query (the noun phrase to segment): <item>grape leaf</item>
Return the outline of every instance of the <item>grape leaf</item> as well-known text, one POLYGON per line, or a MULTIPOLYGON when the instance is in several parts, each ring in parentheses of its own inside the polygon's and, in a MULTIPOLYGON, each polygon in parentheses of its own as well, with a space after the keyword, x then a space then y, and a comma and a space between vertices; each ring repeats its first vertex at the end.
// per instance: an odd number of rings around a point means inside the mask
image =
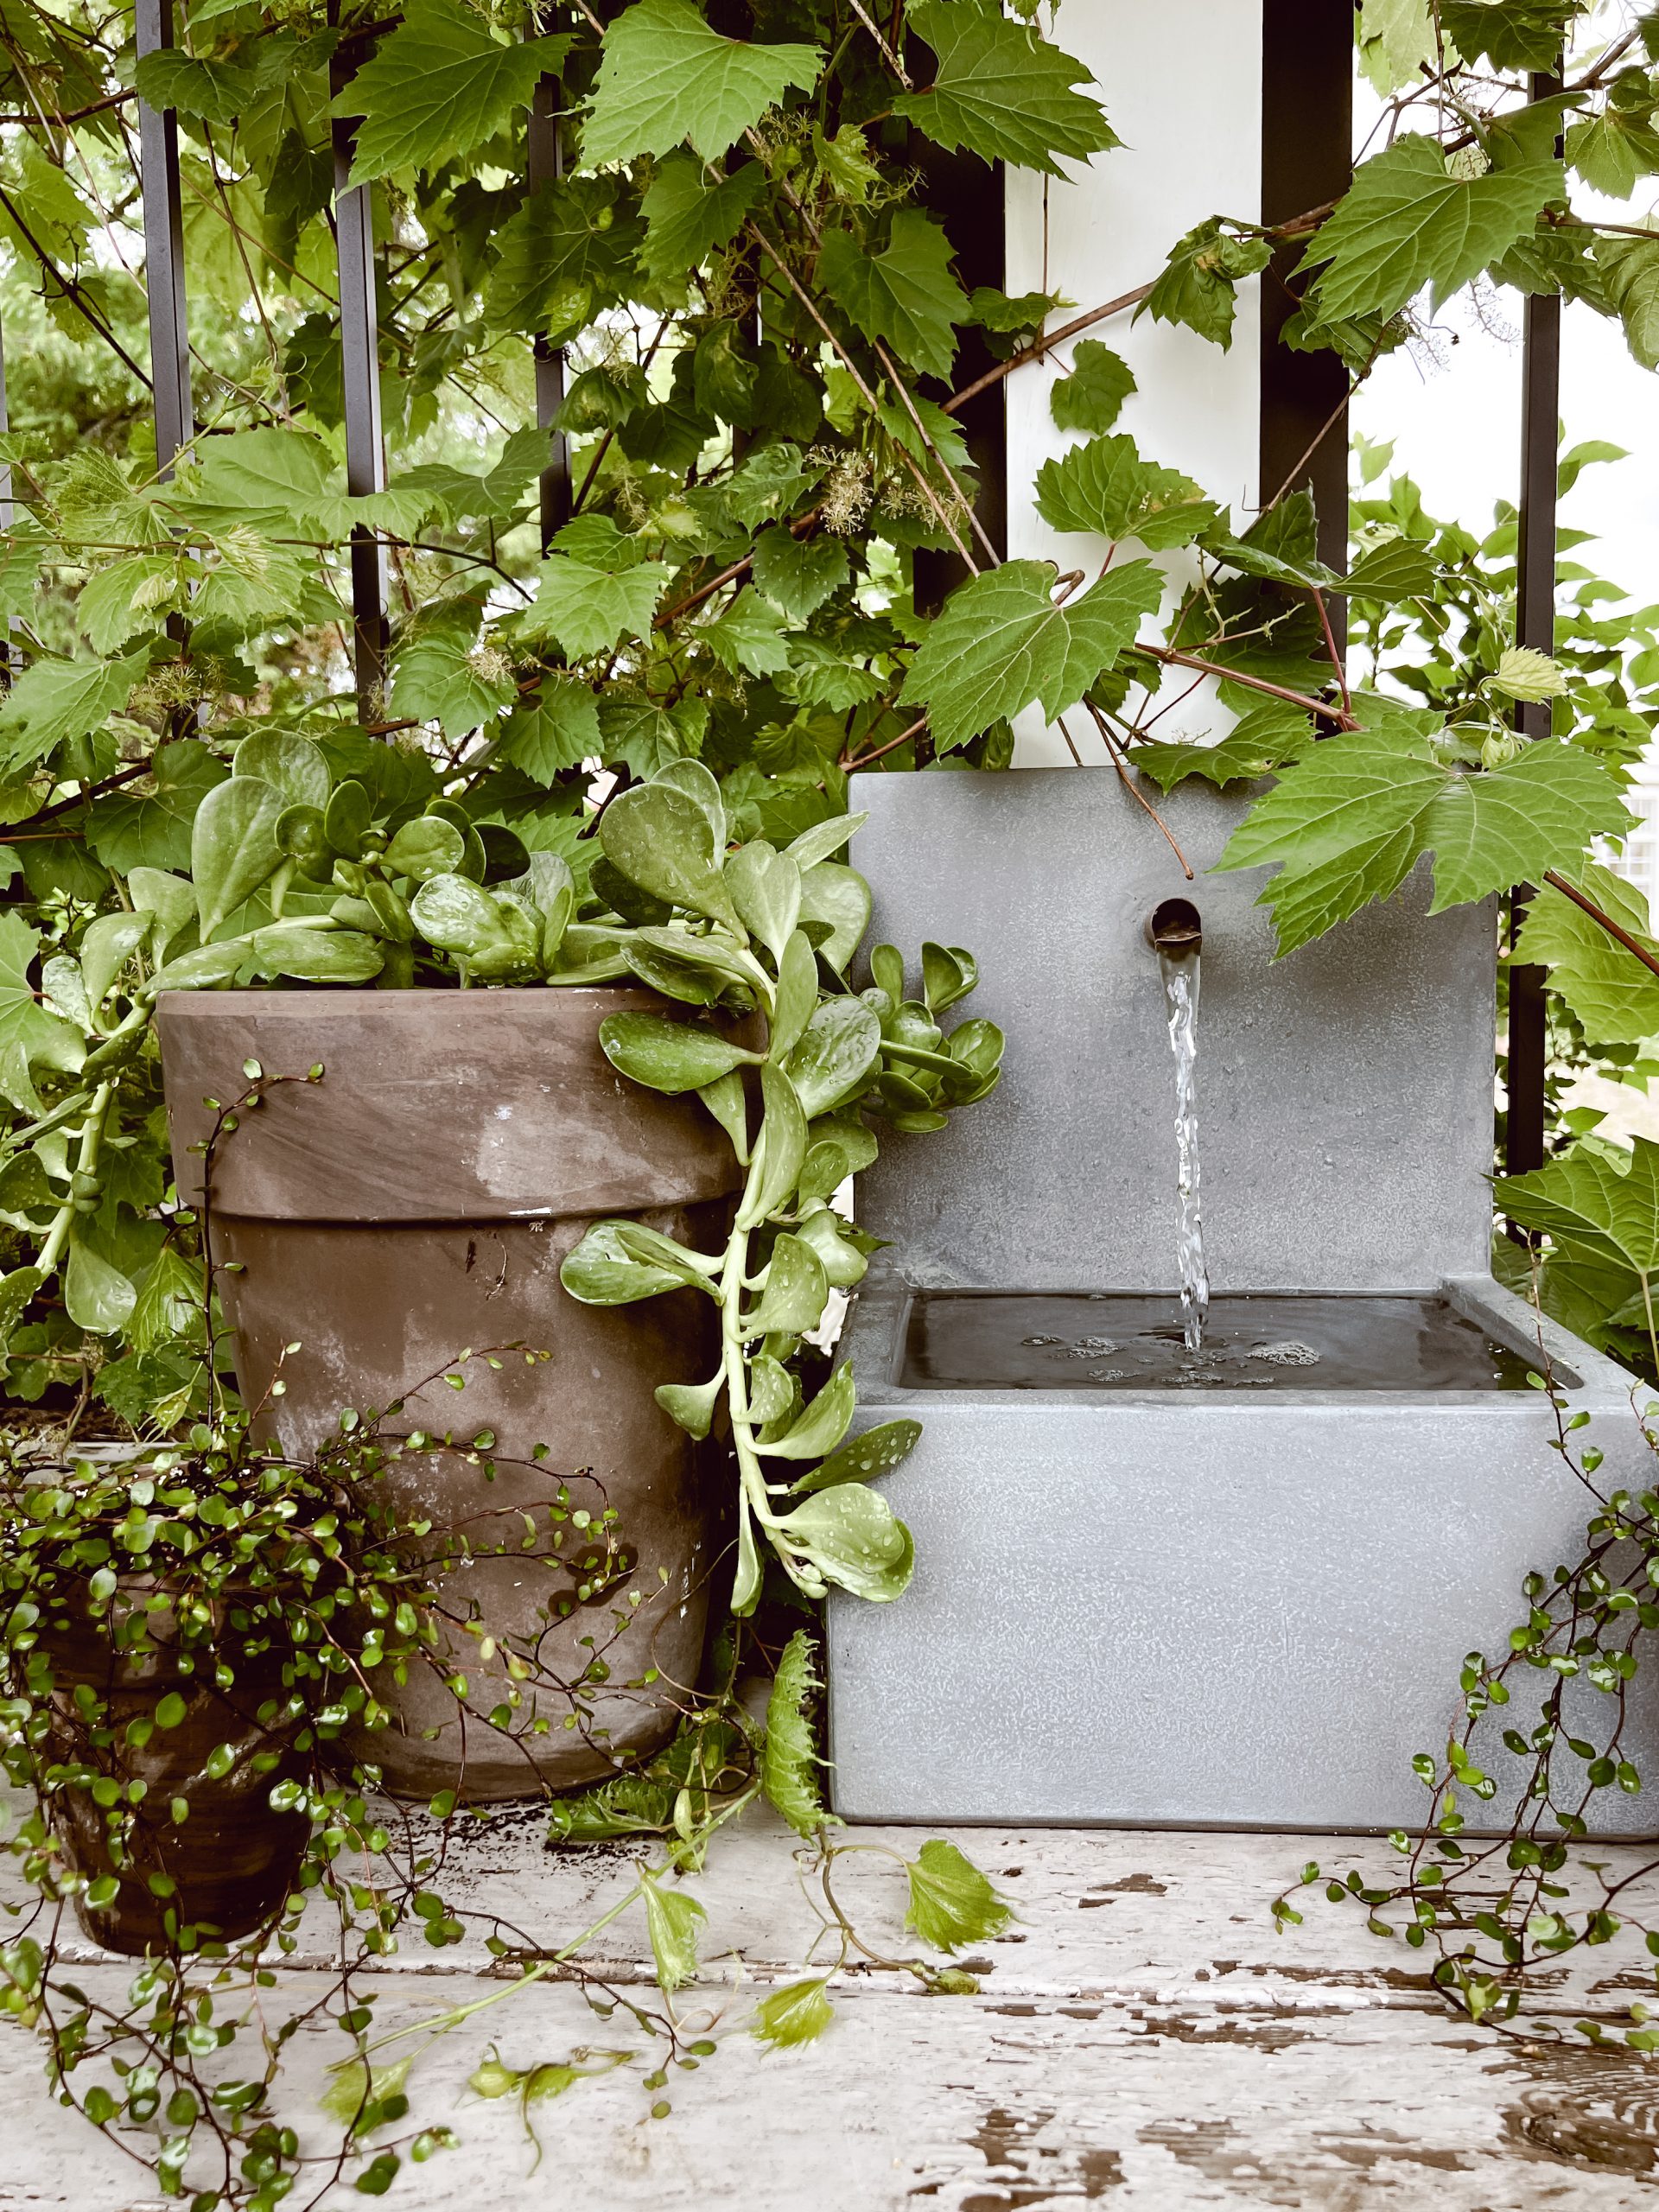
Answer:
POLYGON ((95 809, 86 841, 103 864, 124 875, 137 867, 182 871, 189 867, 192 823, 206 793, 224 779, 226 771, 207 747, 196 739, 187 739, 160 746, 152 757, 148 790, 128 788, 107 795, 95 809))
POLYGON ((1011 1908, 1000 1897, 985 1875, 953 1844, 937 1838, 924 1844, 916 1859, 906 1865, 911 1895, 906 1923, 925 1942, 950 1953, 967 1945, 990 1941, 1005 1930, 1014 1917, 1011 1908))
POLYGON ((941 227, 917 210, 906 208, 893 214, 886 249, 875 254, 845 229, 826 231, 817 270, 823 287, 861 334, 887 340, 903 361, 941 378, 949 378, 957 347, 953 325, 967 320, 969 302, 950 271, 953 249, 941 227))
MULTIPOLYGON (((1561 994, 1595 1044, 1640 1044, 1659 1033, 1659 979, 1571 899, 1547 884, 1541 886, 1529 905, 1512 955, 1516 962, 1538 963, 1549 969, 1549 984, 1561 994)), ((1647 902, 1639 891, 1606 868, 1589 863, 1560 871, 1657 958, 1659 942, 1653 934, 1647 902)))
POLYGON ((499 748, 500 756, 543 784, 551 784, 558 772, 579 766, 583 760, 599 755, 604 750, 595 696, 584 684, 545 675, 533 700, 510 721, 499 748))
POLYGON ((734 673, 741 670, 755 676, 775 674, 789 668, 790 656, 784 635, 785 618, 755 589, 746 587, 716 620, 704 626, 699 633, 727 669, 734 673))
POLYGON ((1081 160, 1121 144, 1096 101, 1072 88, 1092 79, 1087 67, 996 9, 960 5, 960 0, 918 0, 907 10, 908 26, 933 49, 938 60, 934 82, 919 91, 901 94, 892 102, 894 112, 918 126, 931 142, 953 151, 963 146, 985 160, 1062 175, 1057 155, 1081 160))
POLYGON ((143 674, 149 656, 142 653, 112 661, 38 658, 14 683, 0 711, 0 767, 13 772, 40 760, 64 740, 88 735, 126 706, 129 696, 143 674))
POLYGON ((1044 519, 1062 532, 1090 532, 1112 539, 1133 537, 1149 550, 1166 550, 1186 544, 1220 520, 1220 511, 1205 498, 1199 486, 1179 472, 1142 461, 1133 438, 1120 433, 1091 440, 1045 462, 1037 475, 1037 505, 1044 519))
POLYGON ((1645 1278, 1659 1271, 1659 1145, 1637 1135, 1626 1170, 1600 1150, 1581 1147, 1537 1172, 1496 1179, 1493 1191, 1498 1210, 1523 1226, 1542 1231, 1584 1259, 1629 1269, 1645 1278))
POLYGON ((532 625, 545 630, 574 658, 610 650, 625 635, 642 636, 649 627, 656 605, 671 572, 665 565, 641 559, 638 546, 603 518, 584 518, 560 532, 542 566, 537 600, 531 618, 532 625))
POLYGON ((512 701, 516 690, 509 667, 494 665, 480 654, 473 637, 476 612, 464 627, 441 622, 412 636, 398 651, 390 701, 392 715, 420 721, 437 720, 445 737, 453 740, 494 719, 501 708, 512 701))
POLYGON ((1097 435, 1111 429, 1125 399, 1137 389, 1135 375, 1121 357, 1100 342, 1084 338, 1076 345, 1071 372, 1056 382, 1050 391, 1050 415, 1057 428, 1097 435))
POLYGON ((1424 844, 1436 854, 1434 912, 1480 899, 1510 884, 1535 878, 1563 859, 1574 860, 1597 836, 1628 830, 1632 821, 1621 788, 1604 764, 1577 747, 1545 741, 1526 746, 1516 758, 1491 772, 1450 777, 1425 826, 1424 844))
POLYGON ((1297 760, 1313 741, 1307 716, 1290 705, 1269 700, 1251 709, 1223 738, 1213 743, 1151 741, 1135 744, 1128 756, 1132 766, 1154 778, 1166 794, 1179 781, 1196 774, 1222 789, 1239 780, 1252 780, 1297 760))
POLYGON ((1644 368, 1659 369, 1659 232, 1650 238, 1597 237, 1594 246, 1595 262, 1604 279, 1608 297, 1621 319, 1631 354, 1644 368))
POLYGON ((451 0, 406 0, 400 26, 382 41, 333 104, 335 116, 360 118, 349 182, 359 185, 403 168, 430 168, 469 153, 504 127, 516 111, 528 107, 540 76, 559 69, 572 42, 569 35, 508 41, 495 38, 483 16, 451 0))
POLYGON ((1178 241, 1165 268, 1135 314, 1135 321, 1146 313, 1154 319, 1187 326, 1227 351, 1230 345, 1236 313, 1237 281, 1265 268, 1272 254, 1265 239, 1237 238, 1224 229, 1218 217, 1200 224, 1178 241))
POLYGON ((796 2047, 815 2040, 832 2021, 833 2009, 826 1994, 827 1979, 820 1977, 800 1980, 774 1991, 758 2004, 750 2032, 778 2049, 796 2047))
POLYGON ((729 244, 764 193, 766 176, 759 162, 746 162, 721 181, 707 178, 702 162, 687 152, 674 152, 658 164, 641 202, 647 228, 639 258, 648 275, 661 284, 681 279, 704 263, 713 251, 729 244))
POLYGON ((926 706, 936 744, 947 749, 1038 702, 1050 719, 1074 703, 1133 639, 1141 616, 1154 612, 1162 599, 1163 579, 1151 563, 1141 560, 1115 568, 1075 600, 1058 607, 1050 596, 1058 574, 1051 563, 1018 560, 971 579, 946 602, 912 663, 900 697, 907 704, 926 706))
POLYGON ((554 343, 573 335, 604 309, 626 298, 645 232, 623 179, 608 175, 554 179, 542 184, 499 233, 498 262, 485 291, 483 308, 486 321, 493 328, 546 335, 554 343))
POLYGON ((1558 66, 1568 25, 1583 10, 1583 0, 1439 0, 1439 16, 1442 30, 1467 65, 1487 60, 1498 70, 1552 71, 1558 66))
POLYGON ((587 166, 629 162, 641 154, 664 155, 688 141, 706 160, 716 160, 791 86, 808 92, 816 85, 823 57, 817 47, 798 44, 755 45, 721 37, 686 0, 638 0, 608 27, 594 98, 582 132, 582 158, 587 166))
POLYGON ((841 540, 825 534, 798 539, 787 527, 777 524, 763 531, 753 543, 753 574, 756 588, 791 621, 804 621, 847 581, 849 570, 847 551, 841 540))
POLYGON ((1371 315, 1391 317, 1427 286, 1435 306, 1532 231, 1539 213, 1564 191, 1561 168, 1551 161, 1495 170, 1469 178, 1452 174, 1439 143, 1426 136, 1408 134, 1357 168, 1351 188, 1310 242, 1300 267, 1306 270, 1325 264, 1310 293, 1322 321, 1371 315))
POLYGON ((1579 749, 1548 741, 1528 747, 1516 760, 1495 771, 1471 776, 1446 766, 1435 757, 1427 734, 1402 729, 1396 718, 1388 726, 1342 734, 1313 746, 1251 809, 1216 865, 1222 870, 1277 862, 1280 870, 1261 896, 1274 915, 1280 956, 1395 891, 1425 853, 1436 854, 1433 912, 1473 900, 1578 855, 1594 836, 1629 823, 1621 791, 1607 770, 1579 749))

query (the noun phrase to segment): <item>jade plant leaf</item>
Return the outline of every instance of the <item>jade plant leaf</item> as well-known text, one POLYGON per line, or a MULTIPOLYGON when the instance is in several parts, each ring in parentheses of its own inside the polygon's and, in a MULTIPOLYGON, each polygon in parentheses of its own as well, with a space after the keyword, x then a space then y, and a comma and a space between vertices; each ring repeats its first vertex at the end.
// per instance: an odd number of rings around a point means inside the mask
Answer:
POLYGON ((654 896, 726 924, 741 936, 741 925, 724 877, 715 825, 704 806, 682 789, 654 780, 623 791, 606 808, 600 823, 600 842, 607 859, 629 880, 654 896))
POLYGON ((238 743, 232 760, 232 775, 257 777, 277 791, 288 806, 303 805, 321 810, 327 807, 333 781, 326 758, 320 747, 308 739, 279 729, 255 731, 238 743))
POLYGON ((204 942, 274 874, 283 857, 275 831, 286 806, 283 795, 261 778, 235 775, 207 791, 198 808, 192 832, 191 868, 195 887, 200 932, 204 942))
POLYGON ((809 1121, 853 1097, 863 1088, 879 1057, 881 1042, 880 1023, 874 1010, 861 999, 830 999, 816 1009, 787 1063, 790 1075, 809 1121))
POLYGON ((758 1447, 772 1457, 799 1460, 819 1459, 835 1449, 844 1435, 856 1408, 855 1388, 851 1363, 843 1363, 783 1438, 758 1447))
POLYGON ((861 1281, 868 1270, 868 1262, 861 1251, 844 1236, 837 1216, 826 1206, 808 1213, 799 1223, 797 1234, 817 1253, 832 1288, 849 1288, 861 1281))
POLYGON ((454 873, 460 867, 467 849, 463 831, 445 817, 425 815, 399 827, 385 853, 384 862, 391 874, 406 875, 423 884, 437 875, 454 873))
POLYGON ((873 1163, 879 1153, 878 1139, 855 1116, 842 1119, 830 1116, 814 1122, 797 1190, 804 1200, 830 1198, 846 1179, 862 1171, 873 1163))
POLYGON ((465 962, 470 969, 488 979, 535 969, 539 961, 540 933, 529 914, 515 899, 492 894, 461 875, 436 874, 423 884, 410 902, 410 916, 429 943, 465 962))
POLYGON ((741 1065, 758 1064, 761 1056, 734 1044, 715 1030, 694 1022, 678 1022, 666 1017, 643 1014, 621 1014, 607 1017, 600 1027, 601 1047, 618 1071, 646 1086, 672 1095, 702 1088, 741 1065))
POLYGON ((785 1058, 801 1037, 818 1002, 818 970, 810 940, 804 932, 798 929, 791 936, 779 963, 771 1028, 771 1051, 775 1057, 785 1058))
POLYGON ((801 920, 821 957, 835 972, 843 976, 868 927, 872 909, 868 885, 857 871, 837 861, 823 861, 809 868, 802 878, 801 920))
POLYGON ((907 1458, 922 1435, 922 1425, 912 1419, 902 1418, 879 1425, 847 1439, 818 1465, 799 1479, 795 1488, 801 1493, 832 1487, 849 1481, 867 1481, 890 1471, 907 1458))
POLYGON ((835 1584, 870 1602, 890 1602, 902 1594, 913 1571, 913 1547, 909 1532, 877 1492, 855 1482, 814 1493, 772 1524, 773 1537, 800 1555, 825 1583, 835 1584))
POLYGON ((370 982, 382 972, 385 949, 374 937, 348 930, 325 931, 295 922, 276 924, 253 931, 248 944, 259 971, 318 983, 359 984, 370 982))
POLYGON ((764 1109, 760 1171, 752 1193, 737 1217, 739 1228, 752 1228, 780 1211, 793 1192, 805 1153, 808 1133, 807 1116, 789 1075, 769 1059, 760 1071, 764 1109))
POLYGON ((132 1281, 78 1236, 71 1240, 64 1281, 64 1305, 71 1320, 79 1327, 96 1334, 108 1334, 121 1327, 131 1314, 138 1295, 132 1281))
POLYGON ((613 1220, 599 1223, 588 1230, 561 1265, 561 1281, 569 1293, 583 1303, 604 1306, 630 1303, 686 1286, 710 1289, 707 1275, 692 1263, 690 1256, 668 1239, 641 1230, 640 1224, 613 1220))
POLYGON ((765 841, 757 841, 739 849, 726 865, 726 881, 741 920, 754 937, 758 938, 778 959, 781 959, 801 913, 803 893, 801 873, 796 863, 765 841))
POLYGON ((745 1336, 802 1334, 814 1327, 822 1318, 829 1294, 829 1283, 822 1262, 810 1247, 797 1236, 785 1232, 776 1238, 762 1295, 743 1325, 745 1336))

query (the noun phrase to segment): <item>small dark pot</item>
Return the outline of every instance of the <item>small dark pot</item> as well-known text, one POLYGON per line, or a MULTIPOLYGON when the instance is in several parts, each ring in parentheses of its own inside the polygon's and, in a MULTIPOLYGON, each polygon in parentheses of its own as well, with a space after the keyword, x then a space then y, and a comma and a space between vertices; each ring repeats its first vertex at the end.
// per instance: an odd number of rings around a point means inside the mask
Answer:
POLYGON ((260 1706, 284 1696, 280 1649, 236 1658, 234 1685, 222 1691, 203 1678, 212 1654, 196 1651, 197 1673, 184 1673, 168 1648, 139 1655, 118 1653, 90 1621, 79 1633, 42 1637, 55 1677, 48 1755, 64 1762, 83 1757, 74 1720, 73 1688, 85 1683, 104 1701, 115 1741, 105 1756, 116 1779, 144 1781, 148 1789, 128 1840, 129 1866, 118 1871, 111 1863, 104 1812, 86 1792, 60 1793, 54 1803, 54 1824, 71 1866, 91 1880, 117 1872, 121 1886, 112 1902, 95 1907, 76 1898, 76 1916, 87 1936, 107 1949, 135 1956, 168 1946, 165 1917, 231 1940, 253 1933, 281 1910, 300 1866, 310 1827, 305 1814, 274 1812, 268 1800, 276 1783, 303 1776, 307 1764, 286 1738, 260 1726, 260 1706), (124 1740, 130 1722, 153 1718, 162 1698, 175 1691, 184 1699, 185 1714, 175 1727, 156 1728, 142 1748, 124 1740), (220 1744, 234 1745, 238 1757, 224 1777, 210 1781, 202 1769, 220 1744), (177 1888, 170 1898, 157 1897, 147 1885, 151 1873, 169 1876, 177 1888), (189 1799, 189 1818, 175 1825, 169 1808, 178 1796, 189 1799), (276 1767, 255 1770, 253 1756, 275 1751, 282 1754, 276 1767))
POLYGON ((182 1195, 200 1200, 201 1154, 215 1118, 202 1101, 240 1096, 250 1058, 274 1077, 324 1066, 321 1082, 277 1084, 214 1153, 212 1217, 219 1285, 245 1395, 262 1399, 282 1357, 284 1389, 264 1423, 290 1453, 309 1453, 337 1433, 340 1409, 404 1406, 384 1433, 493 1433, 494 1478, 460 1449, 411 1455, 390 1473, 397 1509, 499 1545, 507 1514, 543 1504, 563 1477, 575 1509, 613 1510, 629 1571, 601 1593, 588 1589, 570 1542, 556 1554, 543 1527, 529 1548, 441 1576, 444 1599, 539 1661, 511 1736, 486 1724, 510 1687, 502 1663, 460 1635, 452 1648, 469 1685, 463 1711, 432 1669, 411 1663, 407 1685, 375 1680, 395 1724, 347 1743, 404 1796, 450 1789, 477 1803, 582 1785, 658 1748, 671 1735, 699 1674, 718 1535, 704 1454, 654 1402, 658 1385, 704 1380, 718 1359, 715 1308, 691 1289, 612 1309, 581 1305, 562 1289, 559 1264, 596 1217, 628 1215, 702 1249, 723 1243, 741 1173, 727 1137, 695 1096, 669 1098, 626 1081, 606 1060, 597 1038, 601 1019, 618 1011, 694 1014, 638 987, 461 991, 210 991, 163 995, 157 1008, 176 1177, 182 1195), (441 1379, 463 1351, 516 1343, 550 1356, 469 1363, 460 1394, 441 1379), (569 1695, 600 1649, 609 1678, 569 1695))

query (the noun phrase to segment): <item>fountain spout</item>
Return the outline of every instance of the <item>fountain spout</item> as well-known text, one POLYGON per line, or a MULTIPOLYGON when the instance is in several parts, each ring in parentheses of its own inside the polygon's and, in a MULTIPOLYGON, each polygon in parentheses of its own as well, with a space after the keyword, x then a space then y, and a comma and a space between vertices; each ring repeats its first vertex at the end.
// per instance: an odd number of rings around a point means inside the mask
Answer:
POLYGON ((1149 942, 1162 957, 1177 960, 1198 954, 1202 944, 1202 922, 1196 906, 1189 900, 1179 898, 1162 900, 1149 917, 1145 930, 1149 942))

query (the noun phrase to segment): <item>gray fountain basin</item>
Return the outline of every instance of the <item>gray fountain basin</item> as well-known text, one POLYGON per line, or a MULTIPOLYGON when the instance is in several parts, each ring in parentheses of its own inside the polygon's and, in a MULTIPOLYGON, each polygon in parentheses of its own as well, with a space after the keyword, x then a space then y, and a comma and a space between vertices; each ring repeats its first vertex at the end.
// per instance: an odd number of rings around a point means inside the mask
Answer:
MULTIPOLYGON (((1267 1387, 1101 1382, 928 1387, 902 1381, 930 1294, 885 1272, 862 1288, 847 1338, 868 1424, 912 1415, 925 1425, 921 1443, 882 1487, 916 1539, 916 1576, 902 1600, 881 1608, 837 1597, 830 1606, 830 1737, 835 1808, 849 1820, 1389 1830, 1424 1825, 1429 1796, 1410 1770, 1414 1753, 1440 1754, 1460 1713, 1459 1669, 1471 1649, 1497 1655, 1524 1612, 1523 1576, 1578 1558, 1592 1499, 1555 1450, 1554 1410, 1537 1388, 1320 1384, 1320 1366, 1274 1366, 1267 1387)), ((1444 1281, 1437 1299, 1519 1370, 1543 1370, 1592 1422, 1572 1438, 1605 1451, 1598 1486, 1651 1483, 1653 1464, 1631 1409, 1632 1377, 1483 1276, 1444 1281)), ((1494 1812, 1514 1800, 1520 1764, 1500 1744, 1499 1726, 1530 1726, 1522 1671, 1510 1710, 1480 1725, 1479 1757, 1501 1785, 1494 1812)), ((1644 1673, 1630 1688, 1623 1741, 1659 1787, 1659 1700, 1644 1673)), ((1647 1834, 1659 1821, 1650 1800, 1604 1789, 1592 1802, 1593 1833, 1647 1834)), ((1574 1726, 1601 1745, 1613 1720, 1613 1700, 1574 1684, 1574 1726)), ((1118 1298, 1077 1298, 1077 1336, 1110 1336, 1118 1298)))

